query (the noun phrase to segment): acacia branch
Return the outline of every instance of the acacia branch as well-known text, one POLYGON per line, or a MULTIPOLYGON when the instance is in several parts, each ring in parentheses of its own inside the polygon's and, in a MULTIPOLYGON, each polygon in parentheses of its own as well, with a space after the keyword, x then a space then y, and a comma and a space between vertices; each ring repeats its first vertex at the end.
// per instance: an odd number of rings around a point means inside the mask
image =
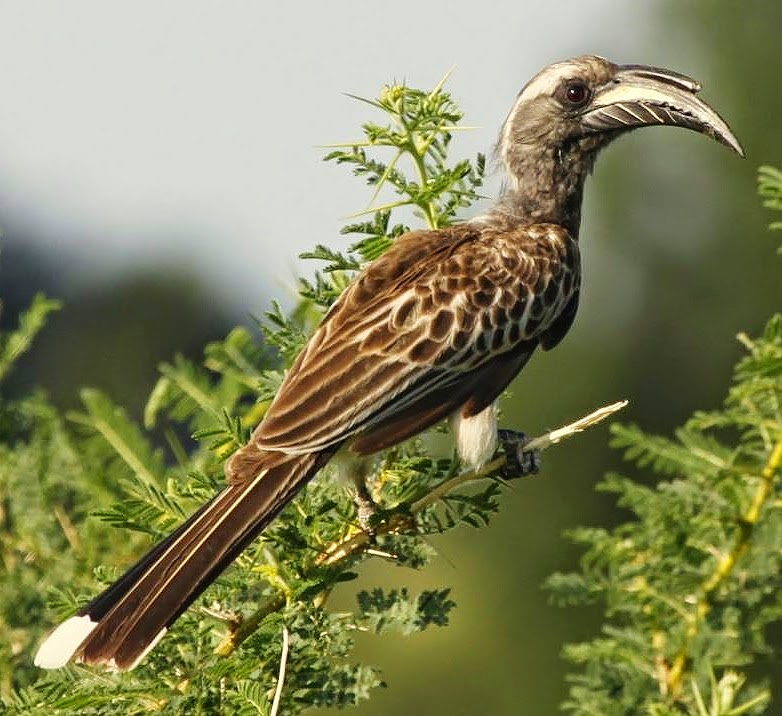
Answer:
POLYGON ((740 518, 734 544, 730 551, 719 559, 712 573, 704 581, 690 617, 683 643, 666 675, 665 687, 668 694, 677 697, 681 690, 684 673, 690 648, 713 604, 716 591, 732 573, 739 559, 749 548, 755 527, 760 519, 762 511, 771 496, 776 475, 782 464, 782 435, 781 433, 759 477, 759 483, 756 489, 750 506, 740 518))
MULTIPOLYGON (((479 469, 467 471, 442 482, 425 495, 409 505, 408 509, 394 513, 369 531, 358 527, 351 527, 345 538, 328 544, 314 561, 313 565, 307 576, 312 576, 318 569, 343 566, 351 560, 365 553, 377 536, 385 534, 416 533, 415 524, 411 517, 439 501, 445 496, 466 483, 485 478, 502 469, 506 461, 505 455, 500 455, 479 469)), ((531 439, 524 446, 525 450, 542 451, 604 420, 625 407, 629 401, 623 400, 603 407, 567 425, 531 439)), ((216 655, 227 656, 255 631, 266 617, 281 610, 286 604, 286 598, 281 593, 266 602, 249 617, 230 629, 225 638, 215 650, 216 655)))
MULTIPOLYGON (((531 439, 522 446, 525 451, 542 451, 602 421, 627 406, 628 400, 623 400, 600 408, 587 415, 567 425, 531 439)), ((506 459, 504 455, 500 455, 479 469, 463 473, 445 481, 411 505, 411 512, 416 513, 436 502, 456 488, 467 482, 487 477, 493 473, 497 472, 505 465, 506 459)))

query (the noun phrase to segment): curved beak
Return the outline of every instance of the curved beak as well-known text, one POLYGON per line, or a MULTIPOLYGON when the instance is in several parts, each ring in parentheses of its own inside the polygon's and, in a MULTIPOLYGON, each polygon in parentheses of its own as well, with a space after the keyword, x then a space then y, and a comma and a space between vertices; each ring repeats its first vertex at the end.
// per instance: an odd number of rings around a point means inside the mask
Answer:
POLYGON ((655 125, 673 125, 691 129, 706 135, 727 146, 743 158, 745 152, 727 124, 716 111, 696 96, 701 87, 700 83, 686 76, 669 70, 639 65, 618 65, 614 78, 598 90, 580 120, 583 128, 587 133, 620 130, 655 125))

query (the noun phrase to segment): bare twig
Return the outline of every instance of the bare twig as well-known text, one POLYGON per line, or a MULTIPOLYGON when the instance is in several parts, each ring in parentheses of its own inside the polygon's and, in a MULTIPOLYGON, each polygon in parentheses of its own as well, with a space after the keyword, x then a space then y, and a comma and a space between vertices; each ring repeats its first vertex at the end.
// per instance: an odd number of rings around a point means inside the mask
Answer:
POLYGON ((221 656, 227 656, 259 627, 262 621, 269 615, 282 609, 286 603, 285 595, 280 592, 266 602, 248 618, 239 622, 237 626, 229 625, 229 632, 220 644, 215 648, 214 653, 221 656))
MULTIPOLYGON (((531 451, 536 450, 541 451, 602 421, 625 407, 629 401, 623 400, 600 408, 585 416, 567 425, 531 439, 524 445, 524 449, 531 451)), ((459 486, 470 481, 483 478, 500 469, 505 464, 506 456, 499 456, 479 469, 462 473, 442 483, 426 495, 415 502, 411 506, 411 511, 415 513, 436 502, 459 486)))
POLYGON ((523 446, 528 450, 543 450, 590 427, 599 423, 629 405, 629 400, 623 400, 602 407, 583 417, 565 426, 532 439, 523 446))
POLYGON ((282 633, 282 649, 279 672, 272 706, 270 712, 270 716, 277 716, 279 708, 284 683, 289 650, 289 634, 287 627, 283 626, 282 633))
POLYGON ((82 546, 80 537, 77 530, 66 511, 61 505, 56 504, 53 509, 55 516, 59 523, 72 549, 79 555, 82 551, 82 546))

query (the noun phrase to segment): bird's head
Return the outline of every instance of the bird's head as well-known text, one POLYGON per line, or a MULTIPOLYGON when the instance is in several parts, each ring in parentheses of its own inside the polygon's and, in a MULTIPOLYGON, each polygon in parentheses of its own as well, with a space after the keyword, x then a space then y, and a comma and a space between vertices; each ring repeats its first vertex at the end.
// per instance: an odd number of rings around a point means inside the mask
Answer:
POLYGON ((507 171, 510 191, 519 190, 522 210, 535 203, 545 208, 547 194, 565 191, 580 202, 583 179, 591 169, 598 151, 619 135, 641 127, 659 125, 681 126, 709 136, 743 156, 742 148, 726 123, 717 112, 699 98, 700 83, 675 71, 640 65, 617 65, 597 56, 583 56, 548 66, 531 79, 519 94, 503 127, 496 151, 507 171))

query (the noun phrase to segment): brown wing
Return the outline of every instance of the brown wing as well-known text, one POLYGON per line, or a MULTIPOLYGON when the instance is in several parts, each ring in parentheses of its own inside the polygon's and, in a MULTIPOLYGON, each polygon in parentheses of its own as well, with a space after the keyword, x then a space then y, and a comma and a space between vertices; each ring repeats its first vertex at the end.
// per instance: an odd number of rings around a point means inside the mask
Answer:
POLYGON ((463 375, 448 388, 430 392, 416 403, 405 409, 394 413, 387 419, 373 422, 367 429, 351 440, 351 450, 357 454, 370 455, 416 435, 461 408, 464 417, 470 417, 480 412, 495 400, 518 373, 534 352, 536 341, 520 342, 515 349, 495 356, 479 367, 463 375))
POLYGON ((253 442, 261 449, 295 453, 319 450, 361 433, 354 445, 368 447, 384 443, 391 444, 423 430, 482 392, 491 395, 490 400, 473 399, 474 406, 489 404, 516 374, 539 340, 567 305, 577 284, 578 252, 576 244, 561 227, 545 224, 503 233, 474 222, 441 230, 411 233, 400 238, 386 254, 366 268, 337 301, 290 370, 266 416, 253 435, 253 442), (383 429, 400 438, 380 440, 383 429))

